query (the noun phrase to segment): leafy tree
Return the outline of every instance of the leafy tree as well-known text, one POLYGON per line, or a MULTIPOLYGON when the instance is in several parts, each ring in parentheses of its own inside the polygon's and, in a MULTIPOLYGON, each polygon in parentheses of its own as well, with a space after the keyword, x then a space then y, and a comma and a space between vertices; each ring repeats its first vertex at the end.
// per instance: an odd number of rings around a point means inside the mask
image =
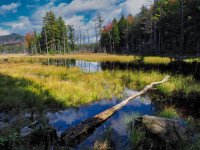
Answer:
POLYGON ((25 44, 28 50, 29 55, 30 54, 34 53, 33 49, 34 51, 34 33, 30 32, 31 33, 27 33, 25 36, 25 44))
POLYGON ((105 48, 106 50, 106 52, 108 52, 112 53, 112 35, 111 34, 113 26, 111 23, 107 25, 103 28, 101 35, 100 41, 101 43, 102 49, 105 48))

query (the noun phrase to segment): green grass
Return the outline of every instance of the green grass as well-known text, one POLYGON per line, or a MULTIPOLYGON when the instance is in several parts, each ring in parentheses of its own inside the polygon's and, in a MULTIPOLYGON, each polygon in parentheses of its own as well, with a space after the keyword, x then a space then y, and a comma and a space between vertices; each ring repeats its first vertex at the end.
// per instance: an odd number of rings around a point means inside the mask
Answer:
POLYGON ((133 146, 136 147, 139 145, 142 140, 144 140, 145 136, 145 132, 144 132, 143 128, 138 128, 133 126, 135 126, 135 120, 141 115, 138 113, 133 113, 129 115, 125 115, 124 118, 125 125, 127 126, 127 130, 129 138, 130 141, 133 146))
POLYGON ((148 57, 143 57, 143 62, 146 64, 167 64, 171 62, 172 61, 174 60, 169 58, 170 57, 166 57, 152 56, 146 56, 148 57))
POLYGON ((198 57, 196 58, 192 58, 184 59, 185 62, 191 62, 189 63, 196 62, 200 62, 200 58, 198 57))
MULTIPOLYGON (((1 101, 0 102, 0 110, 6 111, 15 110, 35 108, 37 110, 42 110, 50 108, 71 107, 77 107, 83 104, 88 104, 95 101, 103 99, 110 99, 114 97, 121 98, 123 92, 126 87, 135 90, 140 90, 152 82, 159 81, 164 78, 168 74, 163 74, 156 71, 128 71, 130 70, 123 71, 121 70, 105 71, 93 73, 85 73, 76 67, 69 68, 53 66, 46 66, 35 63, 32 63, 24 61, 21 62, 22 58, 15 57, 9 62, 10 58, 2 63, 0 63, 0 85, 1 89, 0 94, 1 101)), ((192 93, 196 95, 200 95, 200 84, 190 76, 186 76, 177 75, 171 77, 169 81, 156 87, 162 95, 169 97, 176 95, 180 95, 187 98, 192 93)), ((40 59, 35 57, 35 59, 40 59)))
POLYGON ((22 62, 29 61, 32 59, 46 59, 51 58, 58 59, 62 58, 63 59, 75 59, 91 61, 101 61, 118 62, 130 62, 134 61, 139 60, 139 58, 138 56, 130 55, 115 55, 111 54, 95 53, 79 53, 75 54, 68 54, 62 55, 58 54, 46 55, 36 55, 28 56, 20 54, 16 55, 18 54, 12 55, 14 54, 8 55, 0 55, 0 59, 3 60, 8 59, 10 62, 10 60, 14 60, 18 62, 22 62))
POLYGON ((179 118, 179 116, 176 110, 172 107, 165 107, 165 109, 161 112, 160 112, 159 116, 162 117, 171 119, 175 119, 179 118))
MULTIPOLYGON (((70 68, 53 66, 54 65, 47 66, 36 63, 34 63, 36 58, 39 62, 40 61, 49 57, 50 56, 32 56, 28 57, 24 56, 23 57, 15 56, 12 58, 0 56, 0 110, 7 112, 17 112, 21 111, 26 112, 40 112, 69 107, 78 107, 81 105, 88 104, 103 99, 122 98, 125 88, 129 88, 133 90, 140 90, 150 83, 161 80, 168 74, 155 71, 135 71, 125 70, 127 71, 119 70, 106 71, 91 73, 84 73, 79 68, 75 67, 70 68)), ((186 98, 189 102, 192 94, 200 97, 200 83, 191 76, 174 75, 176 76, 171 76, 169 81, 156 87, 159 94, 168 97, 181 96, 181 98, 186 98)), ((107 60, 114 61, 118 61, 127 62, 127 57, 109 56, 101 54, 99 58, 94 54, 92 54, 84 60, 107 61, 107 60)), ((144 137, 143 129, 132 129, 130 133, 130 139, 134 146, 138 145, 144 137)), ((174 108, 166 108, 160 115, 161 117, 172 118, 177 118, 178 115, 174 108)), ((154 64, 167 63, 169 59, 158 58, 157 60, 150 57, 143 61, 150 64, 154 60, 154 64)), ((129 125, 130 129, 134 125, 129 123, 134 120, 137 115, 133 116, 125 117, 125 122, 129 125)), ((101 146, 109 147, 108 141, 101 142, 96 144, 97 147, 101 146)), ((87 55, 73 55, 74 58, 82 59, 87 55)), ((128 61, 138 60, 138 58, 133 58, 132 55, 128 61)), ((62 56, 51 56, 51 58, 58 58, 62 56)), ((4 140, 0 139, 0 142, 4 140)))
POLYGON ((1 55, 0 56, 0 62, 3 60, 7 60, 13 62, 25 62, 34 60, 35 61, 36 59, 39 60, 51 58, 58 59, 74 59, 91 61, 104 62, 102 61, 115 62, 131 62, 142 61, 147 64, 167 64, 175 60, 168 57, 150 56, 145 56, 127 55, 116 55, 112 54, 96 53, 79 53, 75 54, 68 54, 62 55, 58 54, 40 55, 34 55, 30 56, 22 54, 1 55))
POLYGON ((145 139, 145 133, 143 129, 141 128, 133 128, 130 132, 129 138, 131 142, 132 145, 136 147, 137 146, 139 145, 141 141, 145 139))
POLYGON ((124 115, 124 122, 127 127, 127 130, 132 130, 133 126, 134 128, 135 120, 141 115, 138 113, 133 113, 131 114, 127 115, 129 114, 124 115))

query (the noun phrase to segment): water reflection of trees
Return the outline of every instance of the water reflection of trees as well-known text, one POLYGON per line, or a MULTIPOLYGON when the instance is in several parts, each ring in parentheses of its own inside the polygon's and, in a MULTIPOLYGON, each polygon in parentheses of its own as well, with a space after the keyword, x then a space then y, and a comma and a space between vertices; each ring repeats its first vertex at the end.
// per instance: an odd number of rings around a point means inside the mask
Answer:
POLYGON ((48 65, 64 66, 65 67, 75 67, 73 66, 79 67, 82 71, 87 72, 94 72, 101 71, 101 67, 99 62, 94 62, 81 60, 69 59, 48 59, 45 64, 48 65))
POLYGON ((153 71, 158 71, 162 73, 170 73, 174 75, 185 75, 183 76, 192 75, 195 79, 199 80, 200 78, 200 63, 196 62, 191 63, 187 63, 182 61, 174 61, 167 64, 148 64, 141 62, 124 63, 116 62, 102 62, 101 65, 102 70, 113 70, 117 69, 122 70, 136 70, 153 71))
POLYGON ((74 59, 48 59, 46 63, 46 65, 51 65, 62 66, 66 67, 75 66, 76 62, 76 60, 74 59))
POLYGON ((170 73, 173 75, 183 75, 185 76, 192 75, 195 79, 200 80, 200 63, 197 62, 189 63, 181 61, 173 61, 167 64, 150 64, 142 62, 132 62, 128 63, 118 62, 97 62, 80 60, 70 59, 49 59, 44 63, 47 65, 54 65, 58 66, 71 67, 75 66, 78 67, 85 72, 96 72, 104 70, 118 70, 116 69, 123 70, 130 70, 135 71, 139 70, 150 71, 158 71, 161 73, 170 73))

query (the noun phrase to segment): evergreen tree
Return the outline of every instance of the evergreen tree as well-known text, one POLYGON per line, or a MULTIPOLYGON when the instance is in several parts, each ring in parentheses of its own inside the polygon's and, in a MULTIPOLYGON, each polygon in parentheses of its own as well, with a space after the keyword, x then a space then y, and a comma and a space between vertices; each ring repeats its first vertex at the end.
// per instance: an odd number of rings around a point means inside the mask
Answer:
POLYGON ((47 53, 50 51, 54 52, 55 53, 65 53, 68 47, 67 46, 67 28, 64 21, 61 17, 56 18, 54 13, 51 10, 49 13, 48 11, 43 19, 43 26, 42 28, 40 41, 39 43, 41 48, 41 52, 46 53, 47 53))
POLYGON ((35 30, 34 33, 34 53, 36 54, 41 52, 39 51, 40 49, 39 41, 39 39, 40 41, 39 36, 35 30))
POLYGON ((47 11, 45 18, 44 16, 43 20, 42 37, 43 41, 46 41, 47 38, 47 45, 45 44, 46 42, 41 42, 46 45, 42 46, 44 47, 48 47, 51 51, 56 51, 58 46, 57 40, 56 39, 58 36, 58 26, 55 15, 52 11, 48 12, 47 11))
POLYGON ((112 34, 112 43, 113 47, 112 45, 113 49, 114 54, 115 53, 119 51, 120 45, 120 35, 119 30, 118 23, 116 19, 114 19, 112 25, 113 23, 112 34))
POLYGON ((57 36, 58 50, 59 48, 61 54, 62 52, 64 53, 66 52, 67 38, 67 28, 63 19, 61 18, 63 17, 59 17, 57 20, 58 29, 57 36), (62 50, 64 51, 61 51, 62 50))
POLYGON ((71 51, 74 51, 75 49, 75 30, 73 26, 74 25, 68 25, 68 32, 69 46, 71 51))
POLYGON ((127 20, 124 16, 123 14, 121 18, 122 19, 120 19, 118 24, 119 28, 120 43, 121 51, 123 54, 123 50, 126 48, 127 44, 127 35, 128 31, 127 26, 128 28, 127 20))

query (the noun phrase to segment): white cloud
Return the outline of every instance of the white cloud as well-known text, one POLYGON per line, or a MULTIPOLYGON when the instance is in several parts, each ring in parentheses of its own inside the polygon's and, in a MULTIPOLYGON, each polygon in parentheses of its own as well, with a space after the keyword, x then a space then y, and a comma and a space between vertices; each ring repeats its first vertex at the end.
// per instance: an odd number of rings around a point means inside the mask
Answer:
POLYGON ((5 14, 11 12, 12 13, 16 13, 17 12, 17 8, 22 4, 19 3, 11 3, 7 5, 4 5, 0 6, 0 14, 5 14))
POLYGON ((31 21, 30 21, 28 17, 22 16, 20 16, 17 21, 12 22, 8 22, 4 23, 3 24, 11 28, 10 31, 16 33, 16 32, 18 33, 25 34, 27 32, 31 32, 36 29, 36 30, 41 28, 41 26, 37 25, 33 25, 31 21))
MULTIPOLYGON (((56 16, 62 16, 65 21, 66 24, 74 25, 75 28, 79 28, 79 25, 85 34, 87 30, 89 30, 91 41, 95 41, 95 26, 93 21, 96 17, 97 13, 104 17, 103 18, 105 22, 104 23, 106 24, 112 21, 115 16, 118 20, 122 14, 128 15, 126 14, 131 13, 134 15, 139 12, 139 11, 143 4, 147 4, 149 0, 125 0, 124 2, 118 3, 122 0, 74 0, 70 3, 66 3, 62 2, 58 4, 58 0, 50 0, 48 3, 42 6, 38 7, 34 13, 29 17, 25 17, 23 16, 19 17, 16 21, 12 22, 5 23, 4 25, 6 25, 10 27, 12 32, 17 32, 23 34, 27 32, 33 31, 34 29, 39 30, 41 29, 42 23, 42 19, 45 15, 47 11, 51 11, 55 12, 56 16), (85 21, 88 19, 84 14, 86 12, 93 12, 89 21, 85 21), (57 4, 54 3, 56 2, 57 4)), ((11 7, 9 8, 6 9, 11 9, 11 7)), ((16 4, 15 7, 17 8, 16 4)))
POLYGON ((69 18, 64 18, 65 22, 65 24, 74 25, 82 25, 83 24, 84 16, 81 16, 75 15, 69 18))
POLYGON ((138 13, 139 13, 140 9, 142 6, 143 5, 147 7, 148 7, 154 2, 152 2, 149 0, 125 0, 127 1, 123 3, 122 6, 122 13, 125 13, 123 14, 128 15, 130 13, 134 15, 138 13))
POLYGON ((5 35, 9 35, 11 33, 9 32, 11 31, 0 28, 0 36, 5 35))
POLYGON ((74 27, 79 28, 76 26, 81 26, 82 34, 87 34, 85 33, 88 29, 92 41, 94 41, 95 32, 94 25, 95 27, 94 22, 91 21, 95 19, 95 18, 97 14, 102 14, 100 15, 104 16, 105 23, 110 22, 115 16, 119 16, 119 15, 121 11, 122 7, 117 4, 119 0, 74 0, 70 3, 61 3, 55 7, 54 3, 55 1, 54 0, 43 6, 39 8, 38 8, 36 12, 32 15, 30 19, 34 25, 41 25, 42 23, 42 17, 44 16, 46 12, 51 10, 51 11, 55 12, 56 16, 62 16, 65 21, 66 24, 74 25, 74 27), (86 12, 87 12, 90 11, 94 12, 94 14, 92 14, 92 19, 86 23, 84 14, 81 13, 86 12), (37 17, 42 16, 39 18, 37 17))

